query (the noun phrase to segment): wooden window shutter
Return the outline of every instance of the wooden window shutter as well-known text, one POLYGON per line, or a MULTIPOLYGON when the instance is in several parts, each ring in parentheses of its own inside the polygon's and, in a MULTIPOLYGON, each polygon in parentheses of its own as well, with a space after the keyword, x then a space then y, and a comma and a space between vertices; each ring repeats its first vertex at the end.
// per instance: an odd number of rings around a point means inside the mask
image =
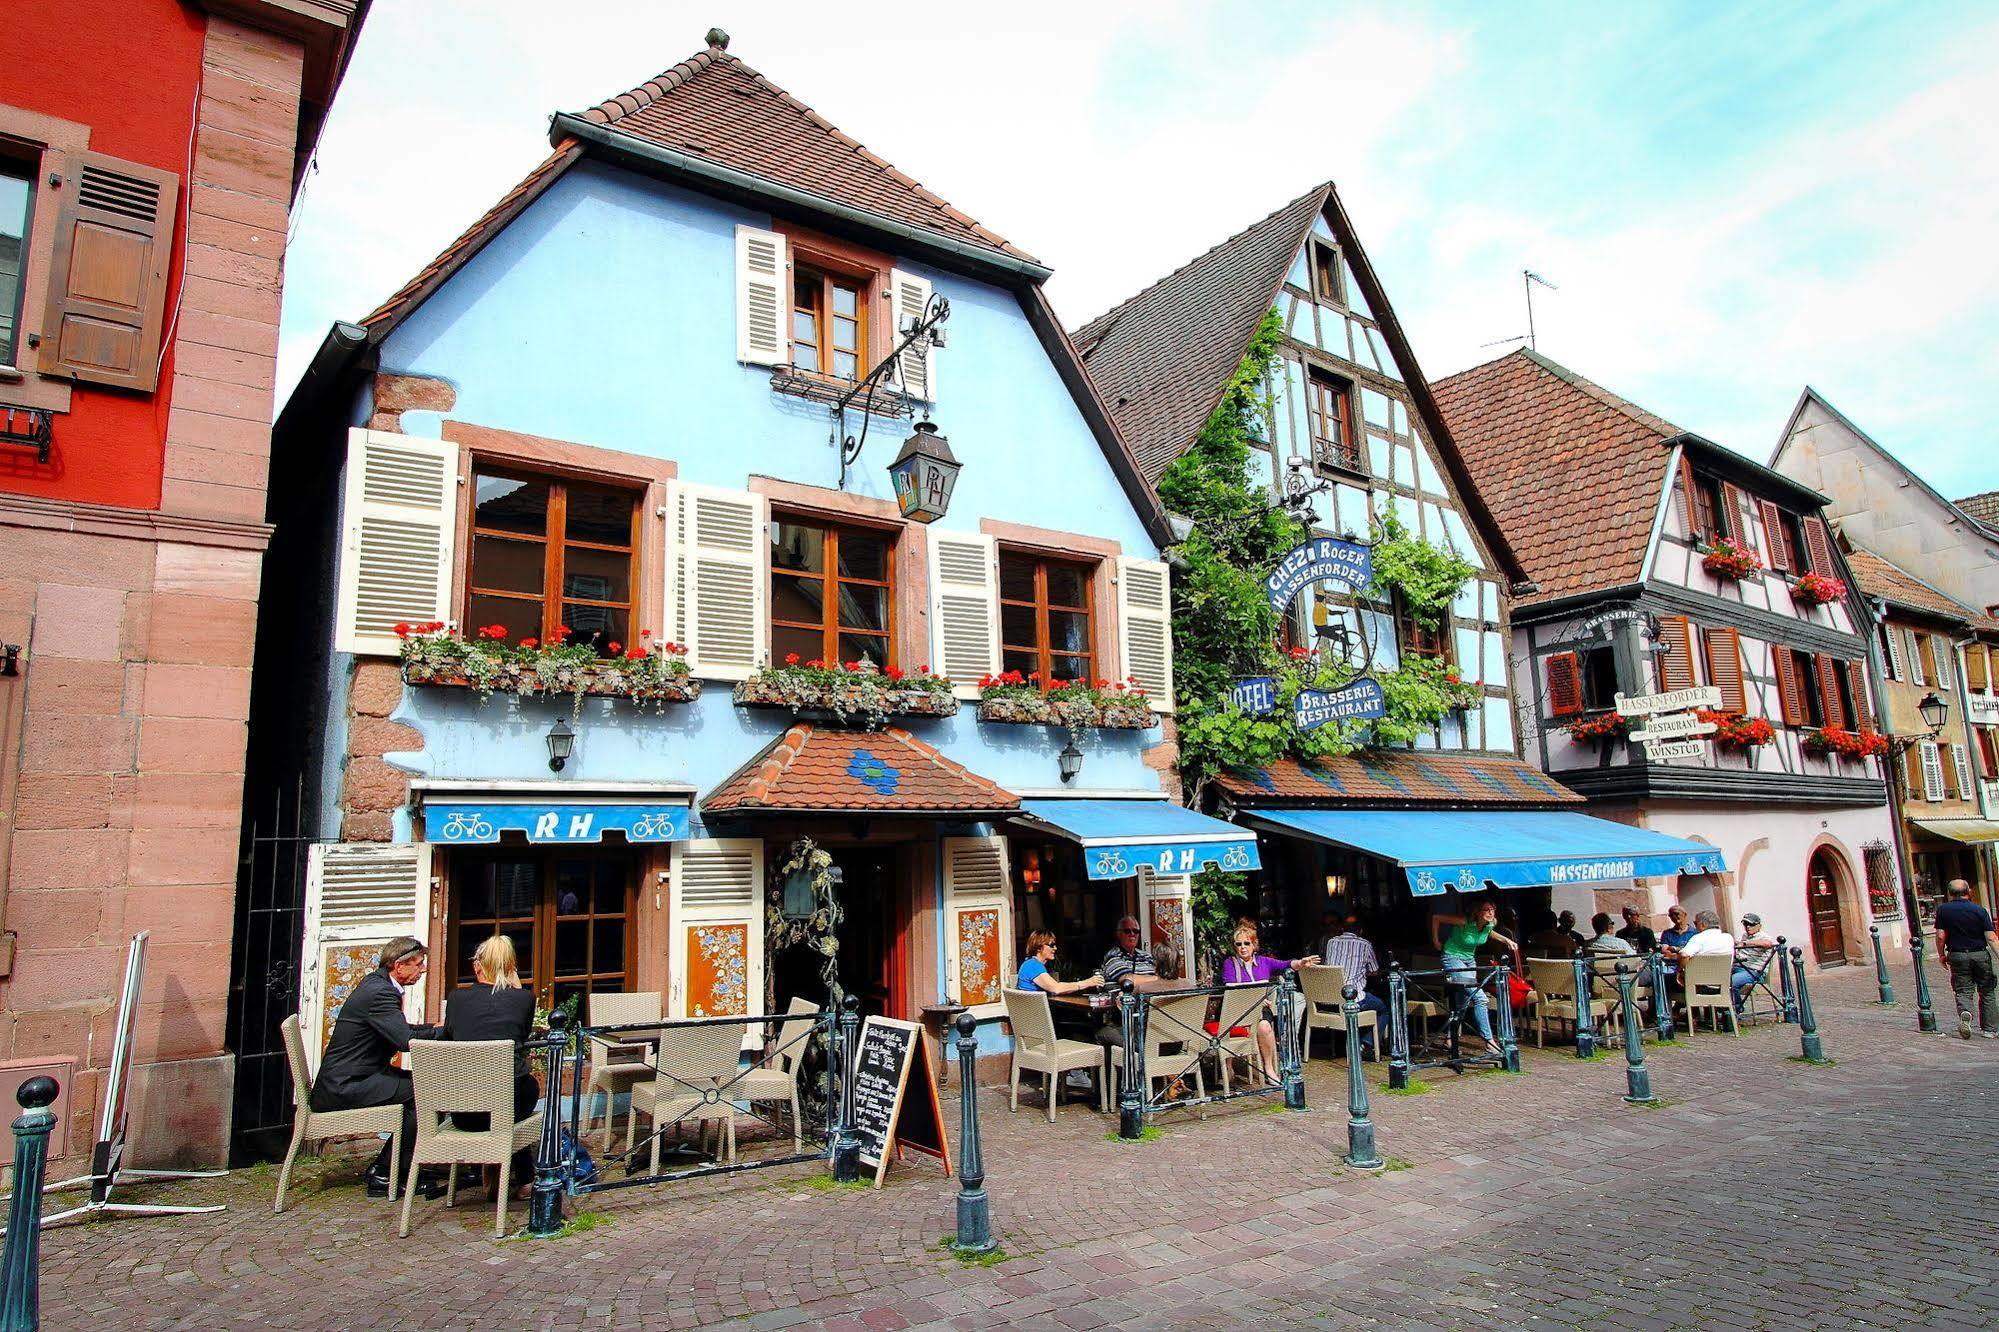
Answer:
POLYGON ((1907 679, 1907 669, 1903 654, 1903 642, 1900 633, 1894 626, 1883 624, 1880 630, 1880 637, 1883 647, 1882 656, 1889 680, 1900 681, 1907 679))
POLYGON ((1953 684, 1953 666, 1956 649, 1950 637, 1937 636, 1932 638, 1936 665, 1935 684, 1948 690, 1953 684))
POLYGON ((1747 712, 1746 684, 1741 655, 1739 633, 1735 629, 1718 627, 1703 630, 1709 679, 1721 692, 1721 711, 1739 714, 1747 712))
POLYGON ((1987 780, 1999 779, 1999 742, 1995 742, 1995 737, 1992 728, 1981 726, 1974 729, 1979 751, 1981 775, 1987 780))
POLYGON ((1951 757, 1951 770, 1954 776, 1955 792, 1958 799, 1973 800, 1976 794, 1971 775, 1967 751, 1963 746, 1955 744, 1948 746, 1951 757))
POLYGON ((1152 952, 1161 979, 1192 981, 1194 977, 1193 913, 1191 909, 1191 877, 1184 875, 1159 875, 1150 866, 1140 865, 1138 876, 1139 913, 1144 945, 1152 952))
POLYGON ((1689 459, 1683 448, 1679 459, 1677 484, 1683 529, 1688 538, 1697 541, 1702 538, 1693 473, 1689 459))
POLYGON ((1829 726, 1844 726, 1848 721, 1840 696, 1840 683, 1841 663, 1828 655, 1818 654, 1811 659, 1817 675, 1824 723, 1829 726))
POLYGON ((1546 666, 1548 713, 1554 717, 1570 716, 1583 711, 1583 693, 1579 655, 1572 651, 1553 653, 1548 657, 1546 666))
POLYGON ((1774 503, 1758 500, 1756 505, 1764 532, 1765 550, 1768 564, 1772 569, 1790 571, 1794 569, 1794 556, 1790 549, 1782 518, 1782 510, 1774 503))
MULTIPOLYGON (((375 969, 380 950, 389 940, 406 935, 428 940, 431 909, 431 846, 422 844, 316 843, 308 848, 299 1011, 301 1033, 309 1061, 316 1063, 328 1040, 339 1009, 359 981, 375 969)), ((412 1021, 422 1018, 422 986, 415 986, 406 995, 406 1012, 412 1021)))
POLYGON ((1172 635, 1169 567, 1163 562, 1123 557, 1118 560, 1118 628, 1123 669, 1148 692, 1155 712, 1173 712, 1172 635))
POLYGON ((781 234, 738 224, 735 234, 736 254, 736 315, 739 361, 777 366, 788 361, 788 347, 785 331, 789 308, 785 236, 781 234))
POLYGON ((1810 571, 1830 577, 1836 576, 1836 566, 1832 551, 1832 543, 1827 525, 1821 517, 1808 516, 1801 521, 1810 571))
POLYGON ((452 557, 457 526, 458 447, 449 442, 357 428, 350 430, 343 495, 342 532, 335 619, 335 651, 359 654, 396 656, 400 646, 394 625, 453 620, 449 604, 452 557))
POLYGON ((1925 801, 1935 802, 1943 799, 1943 770, 1939 746, 1933 741, 1920 741, 1917 748, 1920 758, 1920 772, 1925 801))
MULTIPOLYGON (((894 314, 891 343, 899 341, 906 329, 922 319, 932 296, 932 282, 920 276, 898 269, 891 273, 891 302, 894 314)), ((913 346, 899 356, 898 372, 904 393, 912 398, 933 403, 937 401, 937 370, 938 348, 930 346, 913 346)))
POLYGON ((1010 915, 1011 891, 1005 838, 995 837, 947 837, 943 839, 945 904, 946 995, 951 1002, 964 1004, 976 1012, 998 1012, 1013 978, 1013 932, 1010 915))
POLYGON ((1948 743, 1939 743, 1935 747, 1943 799, 1954 800, 1959 798, 1959 789, 1957 767, 1953 760, 1955 747, 1948 743))
POLYGON ((952 679, 957 697, 968 699, 979 696, 978 678, 1000 672, 996 539, 988 534, 929 532, 932 659, 935 669, 952 679))
POLYGON ((57 220, 38 367, 43 372, 129 389, 150 390, 156 387, 179 187, 177 174, 92 152, 76 154, 77 170, 63 196, 57 220))
POLYGON ((1909 748, 1903 755, 1906 789, 1911 799, 1925 798, 1920 794, 1924 788, 1924 767, 1921 743, 1909 748))
POLYGON ((1987 651, 1983 645, 1972 643, 1964 649, 1965 682, 1968 689, 1981 692, 1987 690, 1989 682, 1988 659, 1987 651))
POLYGON ((1748 544, 1750 535, 1747 529, 1743 513, 1746 501, 1743 491, 1732 483, 1722 483, 1721 490, 1723 511, 1719 518, 1719 533, 1748 544))
POLYGON ((1910 682, 1919 685, 1931 683, 1933 678, 1924 674, 1924 659, 1921 647, 1921 637, 1913 630, 1905 627, 1898 631, 1906 643, 1904 660, 1908 672, 1905 678, 1910 682))
POLYGON ((764 975, 765 941, 764 841, 759 838, 739 839, 695 839, 672 844, 669 883, 668 1016, 675 1018, 728 1016, 765 1012, 764 975))
POLYGON ((705 678, 743 680, 766 661, 768 637, 768 505, 762 495, 675 481, 669 489, 669 525, 675 541, 668 563, 673 572, 676 630, 687 647, 691 670, 705 678))
POLYGON ((1807 723, 1808 717, 1799 665, 1791 649, 1776 647, 1772 649, 1777 677, 1781 720, 1785 726, 1800 726, 1807 723))
POLYGON ((1935 637, 1929 634, 1917 634, 1915 638, 1918 659, 1921 664, 1923 680, 1919 682, 1941 685, 1945 683, 1939 668, 1939 657, 1935 649, 1935 637))
POLYGON ((1660 640, 1668 649, 1660 660, 1659 672, 1662 689, 1669 690, 1692 688, 1698 684, 1692 649, 1692 626, 1687 616, 1659 616, 1660 640))
POLYGON ((1846 664, 1850 692, 1856 715, 1852 720, 1858 727, 1872 727, 1874 723, 1866 665, 1864 661, 1855 660, 1846 664))

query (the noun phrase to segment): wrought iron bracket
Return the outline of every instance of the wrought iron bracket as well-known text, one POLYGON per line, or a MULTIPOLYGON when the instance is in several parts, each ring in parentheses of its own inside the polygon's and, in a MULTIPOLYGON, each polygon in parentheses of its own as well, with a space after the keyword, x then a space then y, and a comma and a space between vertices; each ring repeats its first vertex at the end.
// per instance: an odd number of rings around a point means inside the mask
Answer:
POLYGON ((839 450, 840 464, 838 487, 844 490, 849 470, 858 460, 864 447, 872 414, 865 406, 878 388, 893 381, 902 355, 918 343, 934 347, 943 346, 942 327, 950 315, 950 302, 940 293, 934 293, 921 317, 904 330, 894 346, 864 377, 832 402, 833 441, 839 450), (847 412, 857 398, 863 400, 862 417, 858 436, 847 432, 847 412))
POLYGON ((36 459, 39 464, 49 463, 51 453, 53 412, 46 409, 0 404, 0 443, 30 447, 36 451, 36 459))

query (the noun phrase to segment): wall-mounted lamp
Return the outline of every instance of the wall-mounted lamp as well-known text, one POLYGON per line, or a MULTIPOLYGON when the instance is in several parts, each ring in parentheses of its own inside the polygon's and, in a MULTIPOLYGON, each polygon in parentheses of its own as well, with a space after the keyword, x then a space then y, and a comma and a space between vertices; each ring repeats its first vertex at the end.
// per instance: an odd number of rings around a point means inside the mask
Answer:
POLYGON ((1061 780, 1065 784, 1072 782, 1080 772, 1083 764, 1084 756, 1071 738, 1058 755, 1058 768, 1061 780))
POLYGON ((947 440, 930 420, 918 421, 889 470, 901 515, 919 522, 928 523, 945 516, 960 468, 947 440))
POLYGON ((1325 893, 1330 900, 1344 896, 1347 890, 1347 879, 1343 874, 1329 873, 1324 876, 1325 893))
POLYGON ((1918 703, 1918 712, 1933 738, 1941 732, 1947 722, 1949 710, 1948 702, 1932 689, 1918 703))
POLYGON ((558 718, 545 737, 549 753, 549 766, 552 771, 561 772, 573 753, 576 733, 565 719, 558 718))

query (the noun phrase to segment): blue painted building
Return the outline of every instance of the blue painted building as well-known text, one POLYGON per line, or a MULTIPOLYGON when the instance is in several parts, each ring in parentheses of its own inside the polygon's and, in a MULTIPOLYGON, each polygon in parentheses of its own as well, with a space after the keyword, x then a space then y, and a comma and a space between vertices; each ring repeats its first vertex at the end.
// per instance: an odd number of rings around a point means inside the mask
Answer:
POLYGON ((508 932, 543 1000, 614 990, 662 991, 668 1014, 758 1012, 796 996, 820 1000, 817 955, 769 949, 786 868, 807 838, 842 870, 841 982, 870 1010, 907 1018, 954 1000, 993 1012, 1030 928, 1058 934, 1065 973, 1086 974, 1123 913, 1140 914, 1169 967, 1187 965, 1186 870, 1245 853, 1239 831, 1171 807, 1171 663, 1164 516, 1042 295, 1047 269, 849 140, 732 55, 717 43, 630 93, 553 123, 551 156, 410 283, 359 324, 335 326, 280 421, 274 468, 274 541, 253 716, 252 810, 292 810, 309 852, 300 893, 279 873, 244 884, 252 957, 249 1034, 300 1008, 317 1034, 382 938, 411 931, 433 943, 430 1003, 464 979, 479 939, 508 932), (927 420, 962 468, 941 518, 905 518, 888 468, 927 420), (1102 680, 1105 699, 1048 725, 1047 683, 1102 680), (1032 683, 1004 703, 982 702, 979 681, 1013 670, 1032 683), (559 669, 555 642, 588 645, 552 694, 536 693, 559 669), (831 686, 792 666, 867 661, 831 686), (625 696, 637 670, 667 682, 647 700, 625 696))

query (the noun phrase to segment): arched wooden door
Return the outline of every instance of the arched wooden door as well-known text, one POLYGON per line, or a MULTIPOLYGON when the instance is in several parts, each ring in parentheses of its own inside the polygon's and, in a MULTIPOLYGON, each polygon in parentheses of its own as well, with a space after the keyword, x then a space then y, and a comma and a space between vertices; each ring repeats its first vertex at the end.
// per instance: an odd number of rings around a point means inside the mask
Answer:
POLYGON ((1820 966, 1842 965, 1847 961, 1845 933, 1841 917, 1840 891, 1844 876, 1836 859, 1822 847, 1810 860, 1806 887, 1808 912, 1814 956, 1820 966))

